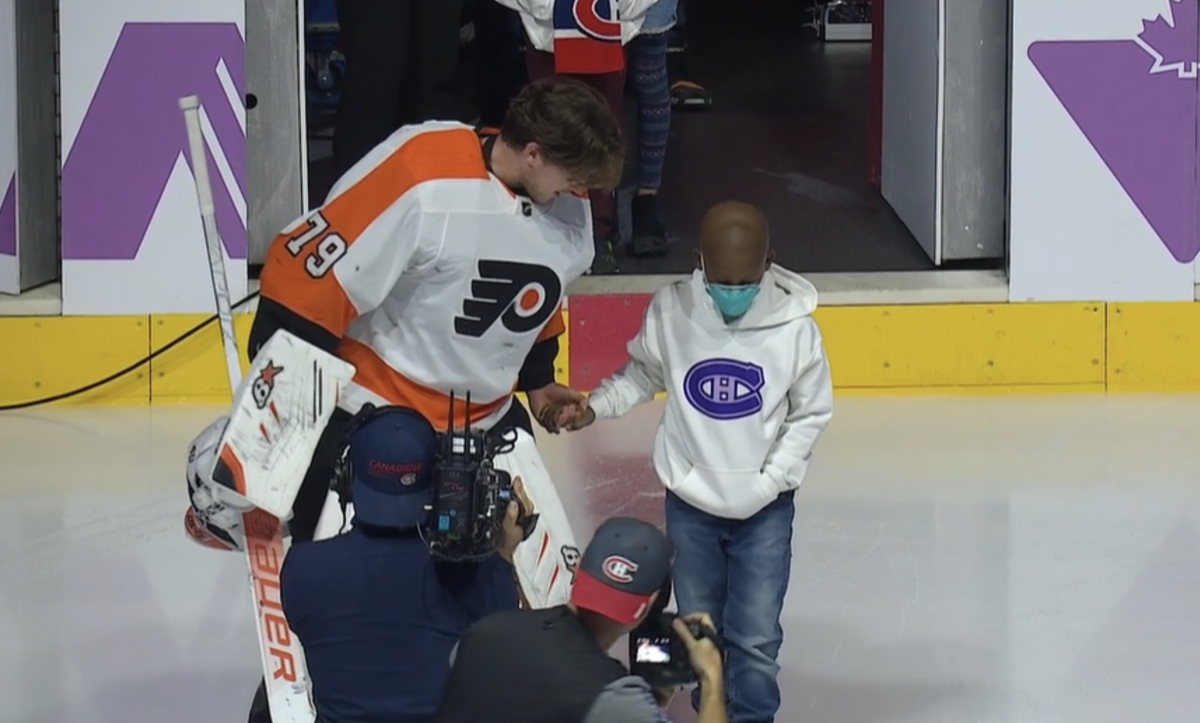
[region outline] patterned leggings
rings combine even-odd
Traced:
[[[627,44],[628,68],[636,95],[638,108],[637,140],[638,144],[638,183],[640,189],[657,190],[661,183],[663,166],[670,128],[671,107],[666,58],[668,40],[667,33],[639,35]]]

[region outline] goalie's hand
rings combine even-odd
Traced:
[[[587,397],[573,389],[556,383],[552,383],[537,390],[527,392],[531,413],[541,426],[549,432],[557,434],[561,429],[567,427],[587,409]]]
[[[505,559],[511,563],[517,546],[529,536],[537,522],[537,514],[532,502],[526,494],[521,477],[515,477],[512,482],[512,489],[514,500],[509,503],[503,523],[503,539],[498,552]]]

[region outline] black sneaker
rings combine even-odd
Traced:
[[[638,258],[666,256],[668,249],[668,243],[665,225],[658,214],[656,199],[656,195],[635,195],[632,201],[631,223],[632,227],[632,238],[629,250],[630,255]]]
[[[587,274],[594,275],[610,275],[619,274],[620,270],[617,263],[613,243],[609,238],[597,237],[595,241],[595,256],[592,265]]]

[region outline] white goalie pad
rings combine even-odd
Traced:
[[[228,532],[227,542],[237,543],[245,552],[249,567],[260,649],[270,712],[275,723],[312,723],[315,718],[303,649],[287,623],[281,605],[279,575],[290,541],[283,536],[280,521],[290,517],[293,505],[317,445],[335,408],[342,388],[353,378],[355,367],[281,329],[263,346],[235,393],[232,410],[208,463],[210,484],[192,488],[193,512],[197,509],[198,492],[208,490],[210,499],[203,509],[204,531],[213,536],[224,518],[214,512],[239,514],[237,529]],[[189,464],[198,463],[199,444],[194,444]],[[220,419],[205,432],[212,434],[221,429]],[[189,483],[204,473],[189,469]]]
[[[575,572],[581,555],[557,489],[544,464],[533,437],[523,430],[517,430],[517,441],[511,451],[496,456],[494,463],[496,468],[507,471],[514,479],[520,476],[526,493],[540,517],[531,537],[518,546],[514,558],[514,564],[525,601],[531,608],[546,608],[568,603]]]
[[[317,444],[336,406],[341,389],[353,378],[355,367],[283,330],[276,332],[258,353],[249,372],[238,388],[210,478],[217,483],[220,494],[235,496],[228,503],[233,507],[244,507],[246,503],[280,519],[288,518]]]

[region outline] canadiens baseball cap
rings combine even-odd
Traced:
[[[615,517],[607,520],[599,527],[583,554],[576,572],[570,600],[575,607],[592,611],[624,625],[632,624],[649,609],[650,598],[662,589],[669,578],[674,556],[673,546],[654,525],[629,517]]]
[[[433,473],[437,448],[437,436],[430,423],[411,409],[395,409],[380,412],[353,432],[349,440],[348,456],[354,472],[351,490],[355,519],[367,525],[391,528],[413,528],[422,524],[428,516],[427,506],[433,501]]]

